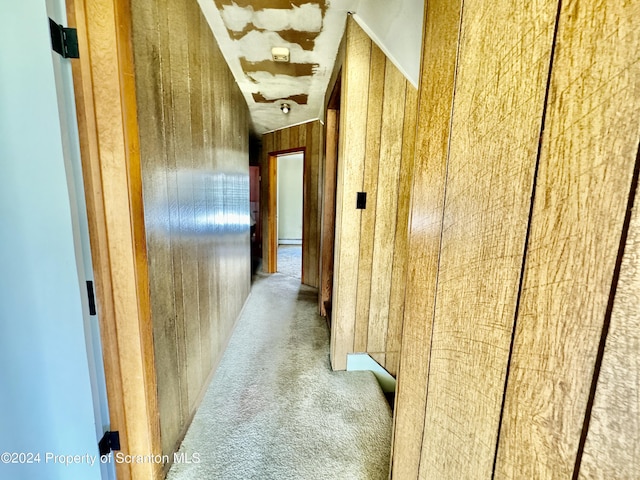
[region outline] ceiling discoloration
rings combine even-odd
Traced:
[[[286,75],[296,77],[312,76],[319,65],[308,63],[275,62],[271,60],[265,60],[258,62],[253,62],[249,61],[245,58],[240,58],[240,62],[243,70],[247,75],[253,78],[251,74],[258,72],[265,72],[274,75]]]
[[[275,32],[283,41],[285,43],[290,43],[299,45],[304,50],[310,51],[314,49],[315,45],[315,41],[321,32],[302,32],[291,29],[283,30]],[[256,27],[252,24],[247,26],[241,31],[228,30],[229,36],[234,40],[240,40],[245,36],[251,32],[256,31],[260,33],[264,33],[267,30]]]
[[[258,134],[322,117],[325,93],[343,33],[348,8],[355,4],[358,0],[197,0],[247,101],[255,130]],[[275,63],[270,56],[272,47],[287,47],[290,52],[290,63]],[[282,102],[291,103],[291,112],[285,116],[279,109]]]
[[[271,9],[279,9],[286,10],[308,4],[314,4],[319,6],[324,11],[326,10],[328,1],[326,0],[247,0],[214,0],[218,10],[222,10],[226,6],[236,5],[243,8],[250,8],[254,10]]]
[[[256,103],[272,103],[275,101],[283,102],[287,102],[292,101],[299,105],[306,105],[308,102],[308,95],[304,94],[295,95],[291,95],[287,97],[275,98],[268,99],[263,96],[261,92],[253,93],[252,96]]]

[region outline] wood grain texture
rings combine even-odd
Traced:
[[[637,25],[638,3],[602,3],[562,2],[534,206],[520,310],[518,317],[495,478],[569,478],[573,475],[599,345],[605,319],[640,136],[640,64],[638,55],[639,35]],[[605,451],[609,448],[606,443],[598,444],[598,429],[605,426],[597,420],[586,453],[587,459],[601,448]],[[623,467],[604,462],[602,469],[613,468],[616,472],[611,478],[622,478]],[[612,424],[604,436],[623,441],[630,437],[618,437]],[[625,400],[621,398],[606,415],[613,415]],[[607,398],[607,387],[601,384],[598,394]],[[618,356],[609,349],[608,362],[614,362]],[[595,413],[603,414],[603,406],[601,397]],[[626,317],[620,315],[613,323],[614,327]],[[591,467],[599,468],[591,463],[583,473],[588,476]],[[618,315],[623,314],[624,306],[618,303]],[[607,381],[606,370],[601,372],[603,382]],[[637,443],[637,429],[632,436]]]
[[[371,294],[368,323],[368,328],[367,352],[386,352],[387,332],[389,328],[389,311],[398,205],[398,193],[400,174],[400,168],[402,161],[403,131],[405,118],[406,80],[400,72],[391,62],[387,62],[385,73],[384,92],[378,172],[378,184],[376,200],[376,220],[374,234],[374,250],[371,274]]]
[[[353,351],[358,352],[367,352],[369,325],[369,315],[371,295],[373,256],[376,221],[376,214],[382,123],[386,57],[382,51],[371,42],[371,55],[368,90],[367,116],[359,121],[366,121],[366,134],[362,191],[367,193],[367,208],[360,212],[360,238],[357,276],[356,309],[354,342]],[[351,91],[345,94],[353,94]]]
[[[362,189],[366,138],[366,121],[370,68],[371,42],[350,16],[347,21],[340,115],[341,126],[339,144],[338,177],[336,208],[336,235],[334,279],[331,354],[331,361],[333,370],[346,370],[346,354],[352,351],[354,345],[357,289],[357,272],[359,256],[360,232],[360,211],[355,210],[356,193]],[[353,90],[357,94],[350,94]]]
[[[324,155],[324,130],[320,121],[313,121],[265,134],[262,138],[261,163],[262,191],[263,197],[272,200],[261,204],[263,223],[266,227],[263,233],[264,268],[267,273],[276,272],[277,256],[277,240],[269,234],[276,231],[275,216],[268,213],[275,212],[276,201],[275,196],[276,175],[270,166],[270,158],[275,158],[275,154],[301,150],[305,152],[303,195],[303,224],[302,283],[317,288],[319,284],[320,241],[322,193],[322,166]]]
[[[393,375],[397,375],[399,366],[404,315],[407,260],[409,252],[408,237],[408,227],[410,211],[410,202],[413,174],[415,141],[416,137],[417,101],[418,91],[410,84],[406,82],[406,92],[405,96],[402,155],[398,188],[397,213],[395,243],[393,250],[393,267],[389,300],[388,327],[385,350],[386,354],[385,368]]]
[[[524,5],[515,10],[510,2],[465,2],[462,18],[448,167],[428,388],[420,477],[444,479],[487,479],[492,475],[510,345],[522,266],[554,30],[557,2],[548,1]]]
[[[618,281],[612,313],[590,421],[588,433],[579,472],[579,479],[611,479],[630,480],[640,478],[640,388],[640,313],[638,309],[640,289],[640,212],[637,187],[636,195]]]
[[[235,219],[248,214],[248,116],[245,102],[196,3],[187,0],[146,2],[132,1],[133,35],[143,181],[155,353],[158,373],[158,397],[163,453],[171,456],[184,435],[214,368],[220,358],[250,287],[249,226]]]
[[[356,23],[351,18],[347,25],[343,71],[344,78],[341,96],[341,127],[337,208],[334,286],[333,325],[338,322],[338,331],[333,332],[332,351],[335,358],[334,369],[346,368],[346,354],[353,352],[369,352],[383,367],[387,367],[389,353],[394,374],[397,369],[402,321],[405,270],[400,266],[393,275],[394,263],[403,253],[396,251],[396,236],[400,234],[398,248],[406,247],[408,207],[408,186],[412,170],[400,172],[412,163],[416,116],[416,94],[407,95],[409,83]],[[367,192],[367,205],[365,210],[355,210],[356,192]],[[403,202],[399,202],[399,193],[404,181]],[[394,340],[388,342],[389,334]],[[347,162],[342,168],[340,162]]]
[[[335,210],[337,171],[339,123],[339,111],[335,109],[329,109],[326,115],[325,142],[326,146],[324,158],[323,180],[322,209],[321,248],[319,280],[319,311],[321,316],[329,317],[331,309],[331,299],[333,284],[335,229]]]
[[[456,59],[462,1],[434,0],[426,3],[421,73],[423,80],[420,85],[409,229],[406,289],[401,357],[396,392],[396,403],[392,452],[392,479],[418,479],[424,423],[432,325],[435,298],[442,219],[451,118],[451,109],[454,93]]]

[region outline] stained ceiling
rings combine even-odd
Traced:
[[[243,94],[247,100],[255,133],[259,134],[322,117],[324,98],[346,22],[347,12],[355,7],[357,0],[197,0],[200,5]],[[289,61],[284,63],[274,62],[271,51],[273,47],[287,47],[290,53]],[[290,104],[290,112],[285,114],[280,110],[283,103]]]

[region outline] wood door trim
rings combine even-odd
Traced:
[[[72,63],[84,184],[97,296],[111,429],[120,431],[121,452],[134,455],[159,455],[161,450],[148,278],[142,195],[135,85],[131,44],[131,18],[128,0],[66,0],[69,25],[78,29],[80,59]],[[162,463],[116,463],[116,472],[119,480],[163,478]]]

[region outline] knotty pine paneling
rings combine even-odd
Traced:
[[[570,478],[577,469],[578,451],[604,323],[608,317],[615,271],[638,152],[640,133],[640,34],[637,21],[640,7],[637,3],[602,3],[562,2],[541,151],[520,309],[518,316],[496,468],[496,478]],[[637,444],[638,431],[629,432],[629,423],[617,438],[615,426],[606,427],[606,435],[621,441],[620,448]],[[616,283],[620,293],[612,332],[623,318],[624,290],[634,287],[624,276]],[[614,415],[617,409],[637,409],[638,397],[626,396],[613,404],[607,414]],[[615,471],[609,478],[624,478],[623,472],[631,465],[615,466],[609,457],[605,467]],[[637,362],[638,351],[612,353],[610,348],[607,362],[616,361],[610,355],[622,355],[628,362]],[[593,454],[599,447],[596,421],[588,452]],[[600,374],[603,382],[614,381],[604,369]],[[608,388],[602,383],[598,393],[606,398]],[[605,408],[600,398],[596,413]]]
[[[346,354],[354,352],[366,352],[393,374],[397,373],[403,313],[408,210],[416,120],[417,91],[357,24],[349,17],[347,26],[342,76],[340,134],[336,212],[336,236],[332,323],[332,365],[335,370],[346,369]],[[367,192],[367,207],[363,210],[356,210],[356,192]]]
[[[194,413],[209,378],[222,353],[250,288],[250,269],[248,204],[248,113],[246,104],[220,52],[212,34],[196,2],[158,0],[150,2],[134,0],[132,6],[135,67],[151,299],[161,432],[163,453],[170,454],[176,449]],[[247,217],[246,223],[235,220]]]
[[[296,149],[305,149],[303,197],[303,248],[302,283],[317,288],[319,283],[320,239],[322,195],[322,162],[324,153],[324,130],[322,125],[318,120],[264,134],[262,138],[261,171],[261,198],[267,199],[271,180],[268,170],[269,153],[278,152]],[[261,202],[262,225],[266,227],[263,231],[263,261],[266,266],[266,254],[269,248],[268,204]]]

